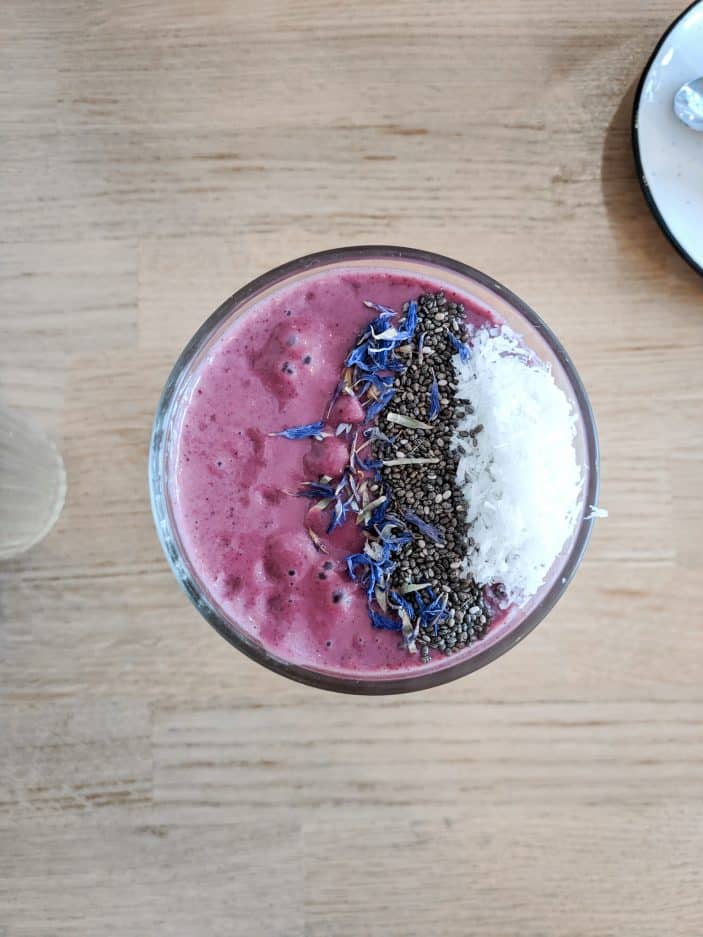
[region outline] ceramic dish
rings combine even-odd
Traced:
[[[703,75],[703,0],[696,0],[667,30],[657,45],[644,71],[636,93],[633,111],[633,143],[638,173],[643,191],[657,221],[672,244],[699,273],[703,273],[703,133],[688,129],[674,113],[673,104],[675,94],[684,83]]]

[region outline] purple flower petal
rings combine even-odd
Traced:
[[[470,348],[467,344],[459,340],[451,331],[447,330],[447,334],[451,343],[455,350],[459,355],[462,362],[467,362],[471,356]]]
[[[439,389],[436,378],[434,378],[431,386],[429,395],[430,399],[429,414],[429,420],[432,421],[436,419],[440,411],[440,398]]]
[[[404,329],[410,339],[413,337],[417,327],[417,301],[413,300],[410,304],[404,322]]]
[[[369,614],[372,624],[375,628],[394,631],[399,631],[403,628],[399,620],[391,618],[369,608]]]
[[[297,496],[315,500],[334,497],[334,491],[331,486],[315,482],[308,482],[297,492]]]
[[[294,427],[287,428],[279,432],[268,434],[271,436],[277,436],[292,440],[313,437],[321,434],[325,425],[323,420],[318,422]]]
[[[433,526],[427,523],[412,512],[404,512],[404,519],[414,526],[423,534],[436,543],[442,543],[442,536],[439,530]]]

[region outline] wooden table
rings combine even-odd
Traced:
[[[151,935],[454,937],[692,937],[703,932],[701,859],[703,771],[702,719],[703,347],[702,282],[669,247],[649,214],[633,174],[628,128],[632,88],[654,43],[681,5],[667,0],[605,2],[364,0],[351,5],[312,0],[80,3],[69,0],[7,0],[2,4],[0,370],[4,399],[37,415],[61,442],[70,489],[60,522],[44,544],[0,570],[0,937]],[[453,685],[407,698],[351,699],[300,687],[259,668],[227,646],[191,608],[167,569],[152,527],[146,488],[146,448],[157,395],[177,353],[204,317],[240,284],[288,258],[333,245],[370,242],[409,244],[459,257],[509,284],[548,320],[569,349],[590,391],[602,436],[603,503],[612,516],[599,523],[585,563],[561,605],[525,643],[488,668]]]

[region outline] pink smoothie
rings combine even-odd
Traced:
[[[450,300],[465,303],[467,318],[481,325],[490,313],[440,283],[381,271],[329,273],[283,289],[231,324],[191,381],[179,410],[170,491],[174,519],[186,554],[202,587],[229,618],[278,658],[326,672],[357,677],[444,666],[461,659],[462,651],[448,659],[438,653],[429,665],[400,645],[398,633],[376,630],[370,624],[364,590],[348,579],[345,558],[363,547],[363,539],[353,518],[328,536],[326,518],[305,499],[294,496],[304,479],[341,473],[348,459],[346,438],[288,440],[266,434],[323,419],[348,354],[362,328],[376,315],[361,302],[368,299],[400,310],[404,302],[426,292],[443,289]],[[341,398],[329,417],[330,425],[363,420],[363,410],[349,398]],[[309,526],[318,534],[329,553],[319,552],[305,530]]]

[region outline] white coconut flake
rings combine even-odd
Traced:
[[[461,446],[457,477],[467,499],[467,522],[478,549],[467,558],[467,570],[480,585],[503,583],[510,602],[521,603],[538,591],[553,563],[574,529],[579,511],[582,478],[574,447],[576,416],[564,392],[556,384],[548,366],[530,356],[516,334],[504,326],[499,329],[483,327],[473,337],[470,360],[462,362],[458,354],[453,359],[458,384],[457,397],[470,399],[474,412],[460,420],[454,439],[454,447]]]
[[[590,505],[590,510],[588,515],[586,515],[585,520],[589,520],[601,518],[607,518],[609,514],[608,510],[602,507]]]

